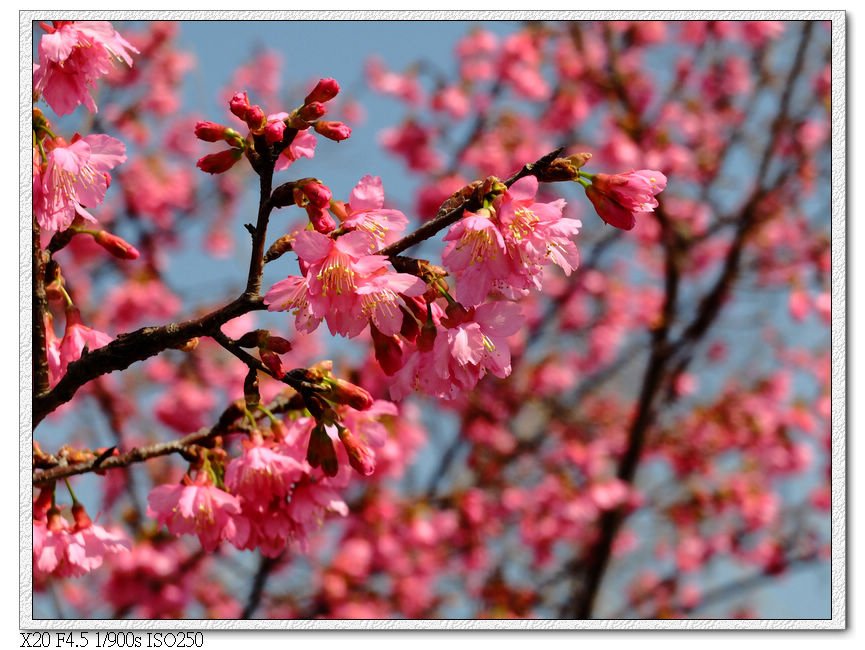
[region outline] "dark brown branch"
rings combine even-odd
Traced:
[[[221,414],[214,427],[202,429],[177,440],[135,448],[125,453],[103,459],[97,456],[85,462],[68,465],[50,455],[46,457],[54,466],[33,473],[33,486],[43,485],[76,475],[125,467],[157,457],[176,453],[185,454],[192,446],[205,444],[214,437],[233,431],[245,431],[243,400],[236,400]],[[303,408],[304,404],[301,396],[292,392],[287,391],[277,397],[267,405],[269,412],[276,414]]]
[[[130,333],[119,335],[115,340],[103,347],[83,355],[79,360],[70,364],[66,374],[51,391],[34,397],[33,412],[33,427],[37,426],[49,413],[70,400],[83,385],[102,375],[125,369],[136,362],[145,360],[168,349],[181,346],[193,338],[208,335],[217,330],[220,326],[236,317],[254,310],[265,309],[262,298],[243,295],[223,307],[197,319],[156,327],[145,327]]]
[[[240,618],[244,620],[250,619],[260,604],[268,578],[278,566],[282,556],[275,558],[269,558],[261,555],[258,569],[254,578],[251,591],[248,597],[247,602],[241,614]]]
[[[33,389],[34,403],[36,396],[49,390],[49,371],[47,353],[47,338],[45,318],[48,312],[48,305],[45,288],[45,265],[40,243],[40,227],[34,217],[33,221],[32,260],[32,355]],[[34,418],[33,427],[37,423]]]
[[[264,263],[265,242],[270,214],[273,208],[270,202],[274,169],[274,163],[271,159],[259,171],[260,198],[256,225],[254,229],[249,228],[252,235],[252,249],[250,259],[250,266],[248,274],[245,295],[252,296],[257,296],[260,290]]]
[[[90,461],[73,465],[59,465],[51,469],[34,473],[33,480],[33,486],[43,485],[68,477],[92,472],[124,467],[161,456],[187,452],[191,446],[201,443],[220,432],[220,428],[218,424],[214,428],[203,429],[177,440],[136,448],[117,456],[112,456],[98,463],[99,457]]]

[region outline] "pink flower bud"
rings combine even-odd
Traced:
[[[314,180],[307,182],[300,186],[300,189],[309,201],[310,204],[318,208],[325,208],[329,206],[333,195],[327,186]]]
[[[375,462],[373,453],[370,448],[363,444],[359,439],[352,435],[348,429],[340,428],[339,433],[339,437],[347,453],[351,467],[364,476],[369,476],[375,471]]]
[[[93,236],[94,240],[103,248],[114,256],[121,259],[133,260],[139,258],[139,251],[133,246],[118,236],[103,230],[96,232]]]
[[[259,354],[261,359],[264,364],[276,377],[281,378],[287,373],[278,354],[271,350],[259,348]]]
[[[253,105],[248,108],[244,117],[244,119],[252,132],[260,132],[264,127],[267,121],[266,115],[261,107],[257,105]]]
[[[241,119],[245,120],[247,111],[250,107],[248,97],[246,92],[237,92],[231,99],[229,103],[230,110],[233,114]]]
[[[304,101],[305,106],[314,102],[326,102],[332,99],[338,94],[340,89],[337,81],[331,78],[325,78],[320,80],[311,92],[307,96]]]
[[[329,213],[326,208],[319,208],[309,204],[306,209],[309,219],[315,230],[323,234],[327,234],[335,230],[336,226],[335,222]]]
[[[322,102],[313,102],[302,107],[298,112],[298,117],[306,122],[314,122],[326,114],[326,108]]]
[[[357,410],[365,410],[371,407],[374,401],[371,395],[364,389],[352,383],[338,378],[331,379],[333,386],[332,395],[337,402],[347,405]]]
[[[194,131],[196,137],[201,140],[208,142],[217,142],[223,140],[228,127],[223,125],[208,121],[200,121],[195,124]]]
[[[402,358],[402,352],[398,336],[388,336],[382,333],[371,322],[370,331],[374,346],[375,357],[385,374],[391,376],[397,373],[403,367]]]
[[[351,128],[341,122],[325,121],[317,121],[314,126],[316,132],[327,138],[338,142],[349,138],[351,134]]]
[[[80,503],[77,502],[72,505],[72,513],[76,526],[76,530],[82,530],[92,526],[92,522],[89,516],[86,512],[84,508]]]
[[[277,142],[282,140],[286,125],[284,121],[280,120],[271,120],[266,125],[264,131],[265,140],[270,144]]]
[[[242,154],[242,150],[234,148],[212,154],[208,154],[197,161],[196,166],[203,171],[212,174],[222,173],[230,169],[240,158]]]

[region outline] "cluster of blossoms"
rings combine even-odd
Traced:
[[[107,529],[93,523],[80,503],[74,500],[71,510],[73,518],[72,524],[62,516],[60,509],[52,504],[53,489],[43,490],[33,505],[33,556],[34,576],[37,581],[51,575],[59,577],[77,577],[101,567],[105,557],[127,552],[131,544],[121,532]]]
[[[33,80],[35,92],[41,95],[58,115],[68,115],[79,105],[84,104],[92,114],[97,112],[97,107],[90,92],[96,86],[96,81],[110,73],[115,60],[122,60],[127,65],[132,66],[131,54],[139,51],[116,32],[108,21],[53,21],[52,25],[40,24],[47,33],[40,39],[38,50],[39,63],[34,65]]]
[[[33,164],[32,179],[34,220],[39,229],[41,247],[46,248],[53,237],[61,237],[64,245],[77,235],[87,235],[94,243],[119,260],[136,260],[140,252],[121,237],[103,228],[89,210],[102,204],[112,180],[110,172],[127,160],[125,144],[107,134],[73,135],[69,141],[56,133],[53,126],[40,109],[33,107]],[[38,50],[39,62],[34,67],[34,98],[43,98],[58,115],[67,115],[82,103],[95,114],[97,107],[90,93],[97,81],[112,72],[116,61],[132,66],[131,55],[139,52],[107,22],[54,21],[52,25],[42,24],[45,33],[40,40]],[[63,306],[66,318],[63,338],[55,336],[51,312],[44,313],[45,339],[50,387],[56,384],[66,372],[68,365],[80,358],[84,351],[97,349],[110,341],[111,336],[85,325],[66,288],[59,266],[53,263],[45,280],[46,298]]]
[[[375,447],[383,447],[388,432],[383,420],[398,414],[396,406],[388,402],[355,400],[351,401],[363,411],[344,404],[336,406],[325,416],[318,419],[305,415],[283,421],[274,420],[269,431],[255,430],[242,442],[242,453],[226,462],[213,453],[193,479],[187,474],[180,484],[158,486],[152,490],[148,499],[148,513],[175,535],[195,534],[206,551],[212,551],[225,540],[239,549],[258,549],[267,557],[278,557],[291,542],[305,549],[308,535],[317,530],[327,513],[345,516],[349,510],[339,493],[350,481],[350,467],[366,477],[375,471]],[[346,382],[334,381],[347,394]],[[346,395],[331,392],[330,397],[336,399]]]
[[[339,86],[334,79],[322,79],[306,97],[302,105],[290,113],[280,112],[268,115],[258,104],[250,104],[247,92],[237,92],[231,98],[229,105],[231,113],[245,124],[249,131],[246,139],[233,128],[213,122],[199,121],[195,126],[195,137],[207,142],[226,142],[232,148],[202,157],[196,165],[204,172],[218,174],[228,171],[249,149],[254,148],[254,137],[262,137],[268,146],[287,140],[288,145],[282,150],[274,171],[282,171],[300,157],[313,158],[317,140],[309,129],[328,139],[338,142],[350,137],[351,129],[342,122],[322,120],[327,111],[325,104],[338,94]]]
[[[396,272],[388,258],[374,253],[382,247],[394,242],[409,222],[400,211],[384,208],[384,193],[380,178],[365,176],[354,189],[347,204],[331,203],[330,190],[314,180],[296,185],[294,192],[303,196],[314,230],[304,230],[295,234],[291,245],[299,260],[302,276],[291,276],[275,284],[264,296],[270,310],[292,310],[296,316],[296,326],[301,331],[312,332],[324,318],[332,333],[350,337],[358,336],[369,323],[391,337],[402,328],[404,299],[422,295],[426,290],[425,282],[413,275]],[[317,210],[322,210],[330,206],[342,221],[338,232],[328,215],[318,217]]]
[[[613,513],[622,523],[611,544],[613,584],[622,584],[620,603],[601,593],[603,615],[685,616],[717,597],[703,578],[719,561],[767,577],[828,550],[818,533],[830,508],[828,363],[800,348],[769,351],[786,369],[767,381],[729,382],[715,394],[697,369],[701,351],[661,370],[647,421],[619,373],[646,353],[637,337],[659,334],[665,322],[672,342],[688,327],[688,301],[711,283],[730,248],[728,238],[712,234],[748,216],[715,200],[733,180],[747,198],[743,174],[722,175],[728,142],[736,157],[746,95],[756,96],[782,50],[769,50],[785,23],[683,22],[677,33],[696,45],[718,36],[700,57],[682,56],[673,79],[654,78],[646,45],[671,42],[677,28],[652,22],[534,24],[502,38],[477,28],[457,45],[456,78],[423,63],[396,74],[373,62],[367,71],[373,89],[402,99],[411,110],[403,124],[383,135],[382,143],[419,181],[416,215],[445,237],[439,265],[402,255],[432,232],[412,233],[406,215],[388,206],[380,178],[364,176],[343,203],[320,178],[291,180],[260,199],[263,209],[299,207],[309,224],[278,239],[262,258],[268,265],[290,250],[300,270],[269,289],[268,308],[294,312],[295,332],[274,335],[256,323],[257,295],[252,310],[129,370],[83,384],[76,403],[104,415],[116,439],[118,460],[99,470],[103,513],[122,513],[135,542],[90,522],[79,503],[55,507],[44,473],[113,454],[62,446],[55,457],[34,450],[34,481],[47,487],[34,506],[35,589],[50,587],[66,612],[108,616],[237,618],[251,609],[237,583],[235,558],[246,549],[273,559],[260,565],[272,574],[254,615],[278,618],[441,618],[459,610],[480,617],[574,616],[598,557],[598,527]],[[110,332],[186,319],[169,253],[191,242],[180,224],[207,217],[207,251],[224,257],[248,239],[234,217],[245,183],[243,157],[260,176],[314,156],[318,135],[344,140],[350,129],[322,121],[325,111],[350,116],[334,80],[322,79],[294,111],[268,114],[261,106],[281,106],[279,56],[262,49],[227,82],[228,126],[181,117],[177,83],[192,59],[172,47],[175,26],[151,24],[128,41],[141,53],[134,68],[116,66],[106,79],[112,102],[100,107],[100,121],[135,144],[135,160],[110,136],[60,138],[38,110],[34,112],[34,209],[43,237],[47,368],[50,387],[86,352],[108,344]],[[789,287],[792,319],[830,318],[828,237],[800,200],[818,177],[829,124],[803,111],[769,149],[790,175],[749,204],[758,225],[749,235],[747,258],[760,286]],[[321,358],[325,320],[331,332],[359,340],[368,356],[338,380]],[[634,234],[620,238],[540,189],[555,180],[580,184],[603,222]],[[593,150],[598,168],[638,170],[622,174],[585,173],[586,154],[557,159],[512,183],[498,181],[566,141],[575,150]],[[417,390],[443,399],[425,406],[459,423],[451,444],[410,412],[420,402],[391,403]],[[168,457],[150,462],[164,434],[199,440],[181,450],[190,467],[181,481]],[[99,206],[99,222],[134,239],[142,259],[134,264],[112,262],[109,273],[124,276],[103,296],[106,249],[119,259],[135,259],[138,250],[97,225],[88,211]],[[825,458],[825,480],[806,493],[794,516],[784,483],[799,480]],[[633,457],[634,422],[646,422],[642,460],[660,469],[622,478],[623,461]],[[725,379],[725,345],[702,336],[714,378]],[[670,314],[665,306],[664,273],[678,272],[682,290]],[[829,107],[828,65],[811,81],[817,101]],[[659,199],[668,175],[701,190]],[[47,45],[65,35],[88,33],[87,24],[54,24]],[[226,143],[228,150],[199,160],[200,175],[189,162],[203,155],[201,141]],[[632,523],[645,514],[662,523],[650,534]],[[146,519],[140,491],[145,466],[151,490]],[[256,224],[252,260],[269,242]],[[460,144],[456,123],[468,119],[470,137]],[[77,69],[75,50],[55,71]],[[51,105],[60,86],[50,83],[42,95]],[[65,317],[65,336],[58,340],[52,322]],[[742,56],[746,46],[765,49],[766,56]],[[637,562],[654,568],[629,577]],[[76,47],[100,49],[93,36]]]

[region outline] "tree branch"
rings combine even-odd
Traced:
[[[146,327],[126,334],[122,334],[105,346],[89,352],[69,365],[67,372],[51,391],[35,396],[33,406],[33,427],[37,426],[49,413],[70,400],[83,385],[102,375],[125,369],[136,362],[145,360],[162,352],[167,349],[181,346],[191,339],[210,334],[230,320],[248,312],[266,308],[262,298],[244,294],[223,307],[197,319],[156,327]]]

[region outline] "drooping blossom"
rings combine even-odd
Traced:
[[[232,492],[251,504],[266,502],[273,498],[284,498],[290,493],[292,485],[304,475],[309,469],[305,462],[299,461],[293,457],[281,454],[270,445],[265,443],[260,434],[253,436],[252,440],[244,443],[244,450],[242,455],[232,460],[226,468],[225,481],[226,485]]]
[[[53,147],[48,153],[45,167],[39,178],[41,184],[38,204],[33,207],[40,227],[49,231],[62,231],[69,227],[77,214],[91,221],[97,221],[85,208],[98,206],[103,202],[109,183],[107,172],[126,160],[125,146],[119,140],[107,135],[95,134],[76,139],[67,145],[58,138],[52,141]]]
[[[396,273],[385,271],[369,277],[363,281],[356,290],[360,300],[360,308],[364,317],[370,321],[384,334],[390,336],[397,334],[401,329],[403,321],[403,314],[400,307],[399,294],[411,297],[421,296],[427,290],[427,285],[420,279],[412,275],[404,273]]]
[[[401,318],[397,302],[398,294],[419,295],[424,291],[424,283],[414,276],[394,272],[386,257],[368,254],[374,245],[371,236],[362,230],[354,230],[335,239],[314,231],[301,231],[292,245],[306,271],[305,278],[291,277],[275,284],[265,295],[265,301],[270,311],[285,310],[295,311],[297,328],[310,332],[324,318],[331,332],[349,337],[357,336],[366,326],[370,319],[390,331],[399,327],[397,320]]]
[[[96,81],[110,72],[115,61],[121,60],[131,67],[133,53],[138,53],[137,49],[116,32],[108,21],[54,21],[53,26],[42,24],[47,33],[42,36],[38,48],[39,63],[34,65],[34,90],[42,95],[54,111],[60,116],[69,114],[80,104],[84,104],[92,114],[97,112],[97,106],[90,92],[96,86]]]
[[[129,550],[130,544],[122,535],[93,524],[77,503],[73,508],[76,523],[72,526],[62,517],[58,509],[54,508],[48,512],[47,522],[34,521],[34,569],[41,574],[51,574],[58,577],[77,577],[101,567],[106,556],[125,552]]]
[[[633,230],[638,215],[654,211],[659,204],[655,196],[665,189],[667,181],[665,174],[654,170],[640,170],[621,174],[611,175],[599,173],[592,178],[592,183],[586,187],[586,193],[601,218],[610,225],[625,230]]]
[[[236,530],[234,518],[241,512],[240,504],[236,497],[214,486],[205,472],[201,472],[193,483],[187,478],[184,483],[173,485],[160,485],[153,489],[148,496],[148,516],[156,518],[160,525],[165,525],[170,533],[177,535],[197,535],[203,548],[209,552],[213,552],[222,540],[233,540]]]
[[[59,346],[60,360],[60,373],[65,374],[69,364],[80,359],[85,348],[91,351],[99,348],[111,342],[112,337],[104,333],[86,326],[82,324],[80,313],[76,308],[69,308],[66,313],[66,327],[64,336]]]
[[[442,369],[446,368],[451,380],[466,390],[473,388],[488,371],[500,378],[508,377],[511,370],[510,350],[507,338],[518,331],[524,323],[518,303],[506,301],[486,302],[475,309],[449,309],[448,317],[442,320],[447,329],[439,332],[435,345],[436,360]]]
[[[264,301],[270,311],[291,311],[295,316],[295,326],[299,332],[310,333],[316,329],[323,318],[314,316],[309,300],[309,285],[306,277],[290,276],[285,279],[274,284],[264,296]]]

